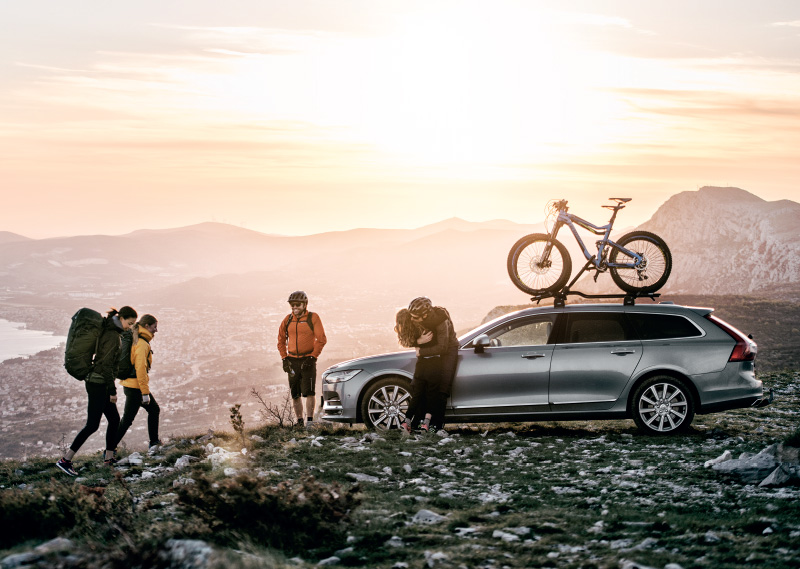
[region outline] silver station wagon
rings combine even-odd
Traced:
[[[506,314],[471,331],[459,338],[458,366],[447,407],[446,423],[471,423],[619,419],[632,418],[640,430],[649,434],[670,434],[689,427],[695,415],[766,405],[772,400],[764,397],[762,382],[755,377],[754,364],[757,348],[753,341],[731,325],[712,315],[713,310],[664,303],[635,305],[615,304],[581,304],[558,307],[537,307]],[[323,420],[362,424],[379,431],[397,427],[405,419],[416,360],[415,351],[407,351],[366,357],[333,365],[323,373]]]

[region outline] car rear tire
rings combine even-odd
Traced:
[[[633,398],[633,419],[639,429],[645,433],[653,435],[666,435],[682,431],[689,427],[694,417],[694,401],[690,390],[684,382],[674,377],[663,375],[650,378],[643,382],[635,391]]]
[[[407,379],[399,377],[391,377],[377,381],[368,388],[362,400],[361,409],[363,421],[367,428],[382,431],[397,428],[406,420],[406,414],[411,399],[410,388],[410,383]]]

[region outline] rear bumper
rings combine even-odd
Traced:
[[[767,396],[754,396],[728,400],[704,405],[696,412],[699,414],[707,414],[735,409],[748,408],[759,408],[767,406],[771,404],[775,396],[771,388]]]

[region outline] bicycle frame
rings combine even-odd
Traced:
[[[580,246],[587,262],[592,263],[597,270],[605,270],[610,267],[621,268],[637,269],[643,260],[642,256],[621,246],[609,238],[617,213],[623,206],[618,205],[613,208],[611,219],[607,225],[597,226],[588,221],[566,211],[560,210],[553,228],[550,234],[551,238],[555,240],[560,229],[564,225],[568,226],[577,242]],[[603,235],[602,239],[597,242],[597,255],[591,255],[577,231],[575,226],[577,225],[597,235]],[[634,259],[633,263],[610,263],[604,260],[604,253],[607,247],[611,249],[616,249]],[[550,248],[549,245],[544,253],[545,258],[549,257]]]

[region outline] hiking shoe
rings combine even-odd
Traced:
[[[296,423],[294,424],[294,428],[300,429],[304,429],[305,428],[305,424],[303,419],[298,419]]]
[[[149,443],[148,451],[148,455],[152,455],[160,450],[163,444],[161,440],[157,440]]]
[[[67,474],[71,476],[78,476],[78,472],[74,469],[72,461],[66,460],[65,458],[61,458],[56,464],[58,468]]]
[[[405,434],[410,434],[412,430],[410,425],[406,422],[403,422],[400,426],[401,431]]]
[[[119,459],[115,457],[111,457],[111,458],[104,459],[103,464],[105,465],[103,466],[113,467],[118,461],[119,463]]]

